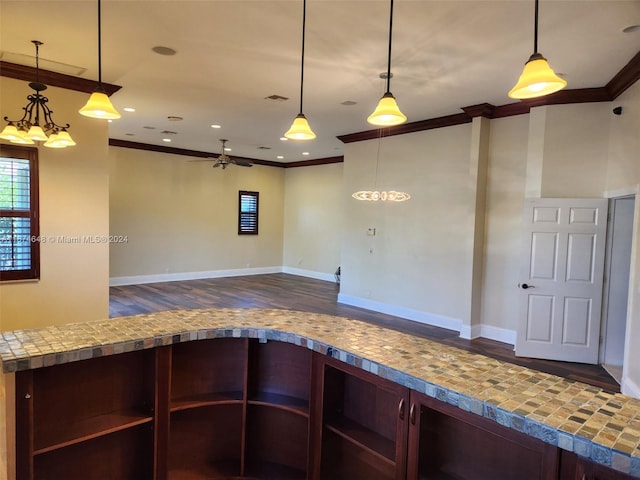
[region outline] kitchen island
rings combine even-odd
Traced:
[[[6,393],[7,442],[3,454],[7,478],[64,478],[70,464],[74,464],[84,479],[121,478],[313,478],[378,479],[427,478],[640,478],[640,401],[636,399],[355,320],[304,312],[262,309],[207,309],[170,311],[0,334],[0,356]]]

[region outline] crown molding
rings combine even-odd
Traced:
[[[38,75],[39,81],[49,86],[57,87],[87,93],[93,93],[100,84],[96,81],[90,80],[46,70],[38,69]],[[31,82],[36,78],[36,68],[8,62],[4,61],[0,61],[0,76]],[[121,86],[106,83],[102,83],[102,87],[109,96],[121,89]]]
[[[203,158],[215,158],[219,153],[200,151],[157,145],[129,141],[109,138],[109,146],[164,153],[185,156]],[[285,168],[319,165],[335,163],[340,163],[344,161],[344,156],[334,157],[304,161],[286,163],[236,156],[232,157],[239,160],[247,161],[257,165]]]
[[[487,103],[483,103],[465,107],[461,107],[463,114],[456,114],[404,124],[399,126],[387,128],[382,132],[378,129],[364,131],[336,137],[344,143],[349,143],[377,138],[381,136],[395,135],[463,124],[471,122],[472,118],[481,117],[491,119],[507,117],[529,113],[531,108],[539,106],[613,101],[628,88],[640,79],[640,51],[603,87],[563,90],[543,97],[497,106]]]

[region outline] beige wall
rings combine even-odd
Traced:
[[[344,226],[343,215],[343,163],[297,168],[285,169],[284,236],[283,259],[284,270],[293,273],[298,273],[322,279],[333,280],[335,272],[340,263],[340,251]]]
[[[109,147],[110,176],[110,227],[112,235],[127,237],[125,242],[111,245],[110,276],[121,283],[177,278],[174,274],[214,276],[221,271],[240,270],[249,273],[265,267],[280,268],[282,264],[284,181],[284,169],[256,165],[250,168],[231,166],[225,170],[212,168],[212,162],[193,162],[191,157],[114,147]],[[259,235],[238,235],[238,190],[259,191]]]
[[[487,176],[487,211],[485,229],[485,243],[484,272],[482,290],[482,324],[514,331],[518,308],[518,298],[516,286],[519,281],[520,269],[518,260],[521,250],[521,232],[523,203],[525,195],[525,183],[529,122],[529,115],[518,116],[492,120],[491,127],[489,162]]]
[[[561,197],[575,198],[584,197],[602,197],[606,187],[607,160],[609,139],[609,122],[612,115],[610,102],[562,105],[539,107],[546,110],[546,118],[544,134],[544,151],[541,189],[542,197],[556,198]]]
[[[107,243],[91,243],[85,240],[86,236],[107,237],[109,232],[108,223],[109,207],[107,149],[107,123],[83,117],[76,112],[86,101],[89,95],[51,87],[47,91],[56,122],[71,124],[70,132],[78,145],[65,149],[50,149],[39,146],[40,212],[40,232],[48,241],[41,245],[41,277],[40,281],[0,284],[0,329],[5,330],[39,327],[108,317],[108,269],[109,247]],[[0,110],[4,116],[19,116],[30,91],[25,82],[0,77]],[[79,243],[68,243],[60,237],[69,237],[80,239]]]
[[[472,127],[468,124],[453,127],[383,138],[376,182],[375,176],[377,139],[345,145],[344,182],[344,211],[345,216],[341,257],[342,272],[341,301],[375,308],[422,321],[454,325],[460,323],[469,311],[471,244],[468,240],[468,222],[470,190],[469,171],[469,155]],[[408,191],[412,197],[409,201],[401,203],[363,202],[350,198],[352,191],[378,188]],[[376,236],[367,236],[367,228],[376,228]]]

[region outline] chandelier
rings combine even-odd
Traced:
[[[0,139],[4,139],[16,144],[32,145],[36,142],[44,142],[44,147],[55,148],[63,148],[76,145],[67,130],[71,126],[67,124],[63,126],[56,124],[52,118],[53,111],[48,106],[48,98],[41,93],[48,87],[39,81],[39,46],[44,44],[37,40],[32,40],[36,50],[36,80],[28,84],[35,92],[27,96],[28,104],[23,108],[24,114],[20,120],[11,120],[5,115],[4,120],[8,123],[0,134]]]
[[[401,202],[409,200],[412,197],[407,192],[392,190],[377,190],[363,190],[355,192],[351,196],[357,200],[364,201],[371,201],[378,202],[376,201],[391,202]],[[380,154],[382,135],[382,129],[379,129],[378,142],[375,168],[374,175],[374,189],[377,184],[377,176]]]

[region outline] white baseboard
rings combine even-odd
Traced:
[[[430,325],[457,331],[459,332],[462,325],[462,321],[458,319],[393,305],[361,298],[340,293],[338,296],[338,303],[341,303],[366,309]]]
[[[471,326],[463,324],[460,329],[460,337],[464,339],[473,339],[481,337],[481,331],[482,325],[475,325]]]
[[[640,399],[640,386],[625,376],[623,375],[621,386],[621,392],[625,395],[636,398]]]
[[[515,330],[507,329],[499,327],[488,325],[481,325],[481,330],[480,337],[489,339],[513,345],[515,345],[516,341],[516,336],[517,334]]]
[[[290,274],[300,276],[326,281],[335,282],[335,274],[330,274],[308,270],[295,268],[291,267],[283,266],[282,269],[282,273]]]
[[[261,267],[257,268],[250,268],[223,270],[206,271],[171,273],[150,275],[143,275],[116,277],[109,278],[109,286],[118,286],[142,284],[178,281],[240,276],[279,273],[283,271],[282,267]]]

